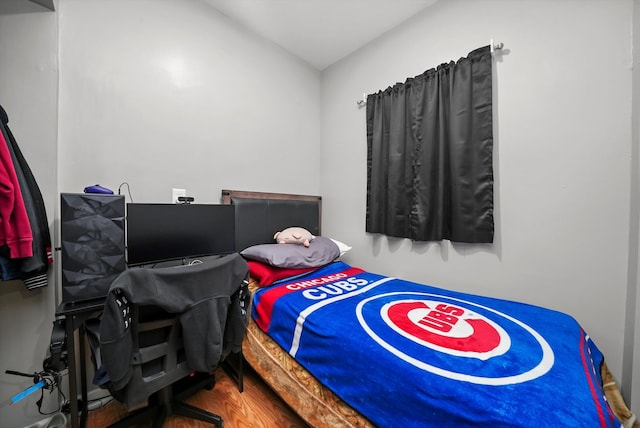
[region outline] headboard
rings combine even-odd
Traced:
[[[252,245],[268,243],[275,243],[273,236],[275,232],[294,226],[302,227],[310,231],[314,235],[318,237],[321,233],[321,204],[323,199],[319,196],[246,191],[222,190],[221,203],[226,204],[231,204],[235,205],[236,250],[240,251]]]

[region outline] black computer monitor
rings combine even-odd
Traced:
[[[231,253],[235,251],[235,218],[233,205],[182,204],[128,203],[126,220],[127,262],[129,266],[157,263],[159,262]]]

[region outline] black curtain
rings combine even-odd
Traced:
[[[493,213],[492,59],[489,45],[473,51],[465,58],[442,65],[367,97],[367,196],[366,231],[421,241],[445,240],[474,243],[492,243],[494,230]]]

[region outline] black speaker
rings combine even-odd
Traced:
[[[126,269],[125,252],[125,196],[100,194],[83,194],[61,193],[61,249],[62,271],[62,296],[64,302],[75,302],[105,297],[113,280]]]

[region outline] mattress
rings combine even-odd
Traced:
[[[347,404],[319,382],[303,367],[297,362],[279,345],[257,326],[255,321],[250,319],[243,347],[244,358],[258,374],[283,400],[311,426],[316,427],[371,427],[375,425]],[[603,382],[603,389],[608,403],[617,418],[622,422],[624,427],[634,427],[635,416],[629,411],[612,376],[604,362],[601,366],[601,375]],[[249,286],[252,294],[259,288],[257,282],[252,280]]]

